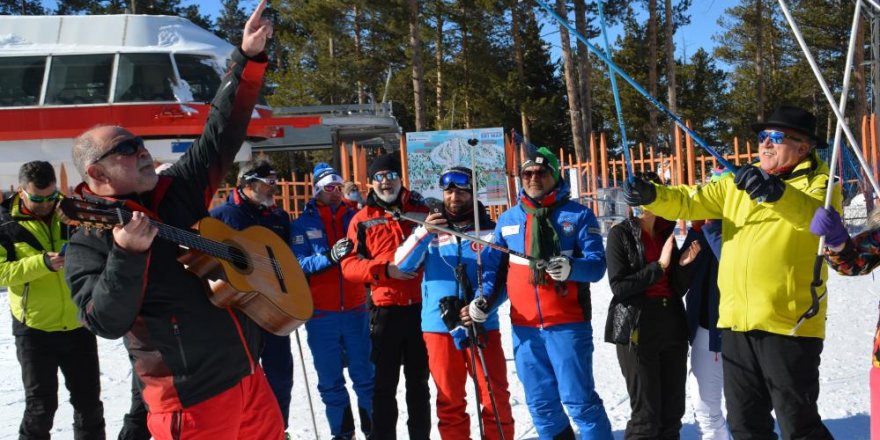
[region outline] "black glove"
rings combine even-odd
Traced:
[[[351,252],[353,248],[353,241],[347,238],[342,238],[335,243],[329,252],[328,256],[335,265],[343,258]]]
[[[734,182],[737,188],[748,193],[751,199],[759,203],[767,202],[770,203],[777,201],[781,198],[785,189],[785,185],[783,181],[777,177],[770,175],[761,168],[750,165],[745,165],[735,172]]]
[[[653,202],[656,198],[656,189],[654,183],[638,175],[628,179],[624,182],[623,189],[625,202],[631,206],[636,206],[647,205]]]
[[[460,311],[465,305],[464,301],[460,298],[456,296],[447,296],[439,299],[439,307],[441,318],[448,330],[452,330],[461,325],[462,321],[459,315]]]

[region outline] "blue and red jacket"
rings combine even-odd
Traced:
[[[557,283],[544,274],[546,283],[537,285],[531,283],[531,273],[528,260],[489,248],[483,253],[483,283],[486,292],[494,292],[497,274],[505,265],[509,266],[506,281],[511,307],[511,320],[514,325],[544,328],[561,324],[589,321],[591,316],[591,304],[589,283],[601,280],[606,270],[605,254],[597,220],[591,210],[576,202],[570,200],[552,210],[550,220],[558,234],[561,254],[570,258],[572,267],[569,279],[562,283]],[[496,244],[529,255],[530,244],[529,240],[533,217],[523,209],[523,203],[534,203],[521,191],[520,203],[503,213],[498,219],[493,238]],[[542,206],[547,206],[569,196],[569,185],[562,180],[558,187],[540,201]]]
[[[333,263],[329,256],[332,246],[340,239],[345,237],[350,222],[357,210],[344,203],[340,204],[335,213],[327,206],[319,206],[313,197],[307,204],[302,214],[291,224],[290,245],[309,281],[315,309],[325,311],[342,311],[364,307],[366,298],[363,284],[344,280],[339,265]]]
[[[347,280],[363,284],[369,289],[372,305],[380,307],[389,306],[403,306],[421,303],[421,294],[420,290],[421,274],[409,280],[400,280],[389,277],[387,271],[388,264],[393,263],[395,252],[415,227],[414,223],[407,221],[396,221],[381,205],[371,190],[367,197],[366,206],[355,214],[349,225],[347,235],[354,243],[354,252],[341,261],[343,275]],[[404,213],[427,213],[428,210],[419,194],[402,187],[397,204]]]
[[[423,226],[419,226],[398,249],[395,256],[395,262],[403,272],[415,272],[423,266],[421,327],[423,332],[447,333],[448,329],[441,317],[439,304],[441,299],[448,296],[457,296],[468,304],[473,298],[473,291],[463,292],[456,281],[455,268],[461,263],[465,265],[468,280],[471,287],[477,288],[476,244],[447,233],[432,234]],[[488,318],[484,325],[485,330],[499,330],[497,308],[507,297],[503,282],[495,286],[502,290],[496,295],[492,295],[493,301]],[[491,241],[495,224],[484,214],[481,219],[481,238],[486,241]],[[471,236],[477,235],[471,224],[468,229],[460,231]]]
[[[286,212],[274,206],[270,207],[261,207],[247,201],[237,188],[230,193],[224,204],[210,211],[210,216],[237,230],[242,230],[251,226],[259,225],[271,230],[284,240],[289,237],[290,217]]]

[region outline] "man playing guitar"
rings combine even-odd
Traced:
[[[179,246],[165,239],[154,240],[158,231],[149,219],[185,229],[208,215],[207,204],[221,182],[243,142],[267,64],[264,48],[273,31],[270,21],[262,16],[267,1],[262,0],[245,26],[241,46],[231,54],[232,62],[212,105],[203,134],[177,163],[157,177],[151,155],[144,147],[142,139],[119,126],[99,126],[84,133],[74,142],[73,159],[84,181],[76,191],[83,197],[124,201],[126,208],[134,212],[132,220],[108,233],[78,231],[71,240],[66,259],[66,276],[81,319],[91,331],[105,338],[123,337],[135,370],[142,384],[143,397],[149,411],[148,426],[154,439],[281,439],[284,435],[281,414],[257,360],[262,340],[262,330],[238,309],[214,307],[206,294],[206,284],[177,261]]]

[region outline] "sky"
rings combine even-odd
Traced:
[[[690,9],[691,23],[677,32],[675,37],[676,53],[677,58],[684,56],[690,57],[700,46],[711,53],[715,43],[711,38],[718,30],[717,20],[726,9],[740,2],[736,0],[692,0],[692,5]],[[183,0],[182,5],[197,4],[203,14],[207,15],[214,19],[219,15],[221,3],[219,0]],[[553,55],[555,59],[560,57],[558,30],[557,25],[546,22],[544,29],[544,37],[553,47]],[[622,26],[618,25],[609,29],[609,41],[612,45],[622,30]],[[241,5],[248,13],[256,4],[256,0],[242,0]],[[50,8],[54,7],[56,2],[52,0],[41,0],[44,5]],[[601,37],[591,40],[597,47],[604,48]]]

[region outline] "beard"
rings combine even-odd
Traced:
[[[391,204],[395,202],[398,198],[400,191],[400,187],[390,190],[390,192],[384,191],[376,191],[375,193],[378,198],[383,202],[387,204]]]

